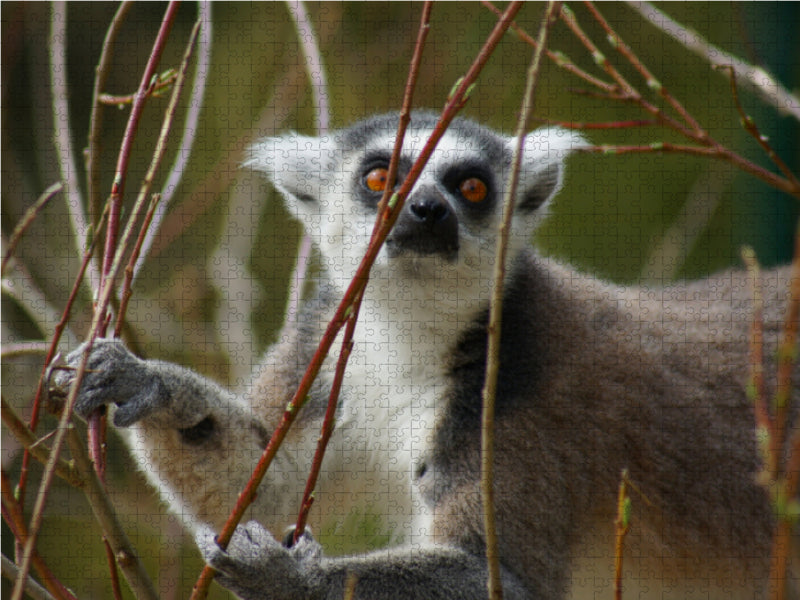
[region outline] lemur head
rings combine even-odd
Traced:
[[[471,293],[488,297],[505,188],[511,165],[514,141],[466,119],[456,119],[450,126],[412,190],[372,269],[371,279],[385,279],[407,287],[412,281],[435,281],[464,290],[464,286],[479,283]],[[389,114],[364,120],[347,129],[319,137],[310,137],[294,134],[265,139],[253,147],[249,165],[266,173],[322,252],[332,278],[344,287],[350,281],[369,243],[395,139],[398,114]],[[546,211],[546,205],[562,185],[564,157],[583,140],[576,133],[556,128],[537,130],[526,137],[510,240],[510,257],[523,248]],[[427,113],[414,113],[406,133],[396,186],[402,182],[435,127],[436,115]]]

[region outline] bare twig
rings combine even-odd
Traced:
[[[335,426],[335,417],[338,399],[348,360],[353,347],[353,336],[363,293],[358,296],[354,305],[354,309],[348,320],[338,360],[320,435],[301,503],[301,507],[294,530],[293,543],[297,543],[304,532],[308,516],[313,500],[313,494],[327,446]]]
[[[334,428],[336,408],[346,367],[353,345],[352,338],[356,325],[363,295],[363,287],[352,305],[352,310],[349,316],[331,388],[328,405],[321,429],[321,433],[304,493],[294,533],[294,543],[298,541],[304,530],[307,518],[313,499],[312,494],[315,488],[325,451]],[[408,123],[425,42],[430,26],[431,2],[426,2],[423,7],[421,20],[416,42],[409,69],[393,152],[390,161],[386,185],[382,199],[383,204],[379,203],[373,235],[378,230],[383,210],[387,205],[395,183],[399,160]]]
[[[108,277],[117,244],[117,238],[121,209],[121,203],[125,187],[127,170],[133,143],[148,94],[149,90],[153,84],[155,73],[177,12],[178,3],[173,1],[168,6],[141,79],[125,130],[117,161],[110,199],[111,204],[104,256],[104,261],[102,273],[103,281]]]
[[[617,516],[615,522],[615,567],[614,594],[615,600],[622,600],[622,583],[623,575],[622,570],[623,564],[624,542],[630,528],[631,512],[631,501],[627,492],[627,488],[629,483],[627,469],[623,469],[618,493],[617,508]]]
[[[511,2],[495,26],[466,74],[452,92],[432,133],[400,187],[392,196],[387,215],[383,218],[341,302],[329,324],[304,376],[244,489],[239,495],[237,503],[216,539],[221,548],[226,548],[242,516],[255,497],[257,488],[307,397],[308,393],[337,334],[346,322],[355,300],[366,284],[369,270],[402,208],[405,199],[450,123],[466,102],[475,81],[521,6],[521,2]],[[205,598],[214,573],[213,569],[206,566],[195,584],[192,596],[193,600]]]
[[[701,126],[683,106],[658,80],[647,68],[602,16],[592,2],[584,2],[584,4],[595,19],[606,32],[609,41],[612,45],[641,75],[649,88],[657,92],[690,127],[698,139],[704,139],[707,135]]]
[[[330,124],[330,108],[328,97],[327,79],[324,66],[314,30],[303,3],[299,0],[289,0],[287,3],[297,31],[297,37],[305,59],[306,72],[309,76],[315,108],[315,128],[318,135],[323,135],[328,131]],[[310,258],[311,240],[309,234],[304,232],[301,242],[295,266],[292,273],[286,311],[286,323],[294,323],[298,313],[303,288]]]
[[[800,99],[782,86],[772,75],[762,68],[752,65],[709,43],[696,32],[676,22],[648,2],[631,1],[627,4],[654,26],[668,35],[685,47],[715,66],[730,68],[738,78],[745,82],[760,95],[763,100],[782,114],[789,114],[800,121]]]
[[[7,401],[2,397],[1,411],[3,424],[7,427],[23,447],[30,451],[34,458],[46,464],[50,458],[50,451],[38,440],[33,432],[22,421]],[[71,485],[79,488],[84,485],[83,479],[74,466],[62,459],[58,459],[55,466],[55,473]]]
[[[165,91],[169,89],[175,82],[177,75],[172,69],[159,74],[147,91],[148,95],[152,97],[159,97],[163,96]],[[132,104],[136,98],[136,94],[120,95],[115,95],[103,93],[99,97],[100,104],[122,106]]]
[[[128,263],[125,269],[125,276],[122,287],[121,293],[119,313],[114,332],[114,337],[119,337],[122,331],[129,301],[132,296],[132,284],[134,272],[134,264],[139,257],[145,234],[150,228],[155,210],[160,204],[161,194],[154,193],[145,216]]]
[[[197,125],[204,102],[204,94],[210,71],[212,40],[212,3],[204,0],[198,3],[198,20],[201,24],[197,46],[197,58],[192,81],[192,88],[188,100],[182,135],[179,145],[181,151],[176,153],[174,160],[161,191],[161,200],[153,217],[152,224],[146,232],[140,253],[134,266],[133,281],[137,279],[147,258],[173,199],[190,157],[198,129]]]
[[[34,600],[54,600],[54,597],[49,594],[46,589],[32,579],[28,579],[25,588],[25,592]],[[19,573],[17,566],[8,558],[4,555],[1,556],[2,564],[2,574],[11,581],[15,580]]]
[[[49,347],[48,342],[34,341],[23,341],[4,344],[0,352],[0,356],[3,360],[25,355],[33,355],[46,354]]]
[[[719,68],[728,71],[730,76],[731,92],[733,99],[740,116],[742,126],[757,142],[762,148],[767,155],[784,175],[793,185],[796,189],[800,189],[800,182],[785,162],[781,159],[770,145],[766,136],[762,135],[754,121],[744,110],[740,102],[735,71],[731,65],[726,65]]]
[[[797,356],[798,327],[800,327],[800,228],[795,236],[795,249],[789,287],[789,299],[778,354],[776,382],[772,412],[767,403],[767,391],[763,381],[763,303],[758,263],[751,248],[743,250],[743,258],[753,279],[754,311],[751,329],[751,377],[750,390],[755,405],[756,437],[763,466],[757,480],[769,493],[776,520],[770,564],[771,599],[778,600],[786,599],[788,580],[788,565],[794,544],[793,533],[800,514],[800,506],[797,494],[800,483],[800,430],[793,421],[791,401],[792,372]],[[792,431],[787,450],[786,439],[788,429]]]
[[[95,72],[92,111],[90,117],[90,126],[88,138],[88,147],[85,153],[85,160],[87,175],[87,194],[89,198],[89,212],[92,223],[96,225],[99,220],[101,212],[101,203],[99,159],[102,152],[101,143],[101,129],[103,106],[99,99],[101,93],[105,86],[110,71],[113,57],[114,41],[129,11],[134,4],[131,0],[126,0],[120,4],[105,35],[100,57]]]
[[[495,525],[493,476],[494,470],[494,409],[499,368],[504,285],[507,251],[526,133],[530,117],[533,113],[535,95],[542,56],[547,43],[549,32],[558,14],[561,3],[550,1],[541,22],[534,53],[527,74],[526,86],[515,134],[515,143],[512,160],[512,166],[503,201],[502,221],[495,252],[495,264],[489,314],[487,359],[485,380],[482,392],[481,453],[481,482],[486,550],[489,577],[487,582],[489,597],[493,600],[502,599],[502,586],[500,574],[498,539]]]
[[[69,425],[67,437],[75,467],[86,481],[84,491],[94,514],[113,550],[114,556],[137,599],[149,599],[157,600],[157,594],[154,587],[136,554],[115,513],[111,501],[95,471],[84,448],[82,441],[74,427]]]
[[[14,229],[8,241],[2,261],[2,267],[0,267],[0,273],[5,274],[6,269],[8,262],[13,254],[22,236],[27,229],[49,202],[63,187],[62,182],[56,182],[46,189],[30,208],[28,209]]]
[[[28,535],[20,503],[13,493],[10,479],[4,469],[0,471],[0,491],[2,495],[2,515],[17,542],[24,542]],[[33,552],[32,562],[44,585],[52,595],[61,600],[76,600],[73,594],[58,580],[38,553]],[[20,576],[18,570],[14,577]]]
[[[595,87],[604,91],[608,94],[615,92],[616,88],[613,84],[604,81],[595,77],[578,67],[561,52],[552,50],[545,48],[545,55],[555,64],[566,71],[571,73]],[[516,23],[512,23],[512,28],[519,37],[528,44],[536,48],[537,42]],[[490,2],[486,0],[482,0],[482,4],[498,16],[502,12]]]
[[[83,259],[69,296],[59,319],[50,338],[50,345],[42,369],[32,405],[30,421],[30,430],[35,430],[38,424],[42,398],[47,382],[48,370],[56,355],[58,346],[63,334],[69,331],[67,324],[83,278],[92,256],[107,216],[107,212],[104,212],[98,224],[98,228],[89,246],[83,253]],[[23,455],[18,486],[20,502],[24,499],[30,458],[27,448]],[[69,340],[72,346],[77,340]]]
[[[188,40],[181,63],[177,72],[171,96],[162,121],[162,126],[156,142],[149,166],[142,180],[135,207],[143,207],[166,150],[167,141],[171,131],[174,117],[183,88],[187,72],[202,22],[198,20],[195,24]],[[134,248],[133,253],[121,294],[123,297],[130,294],[130,286],[133,280],[133,266],[138,258],[144,240],[143,235],[149,229],[152,217],[161,197],[158,193],[154,197],[141,228],[141,232]],[[126,314],[120,310],[117,316],[117,332],[121,329]],[[128,222],[134,222],[138,217],[138,213],[135,209]]]
[[[51,6],[51,22],[49,43],[50,71],[54,134],[54,143],[58,158],[59,167],[77,251],[81,253],[87,238],[88,230],[83,201],[78,182],[78,171],[72,141],[72,131],[69,119],[69,105],[67,79],[67,2],[54,2]],[[97,290],[99,282],[97,269],[89,265],[89,279],[92,290]]]
[[[775,188],[800,199],[800,189],[788,180],[743,158],[734,152],[718,144],[708,147],[693,146],[666,142],[655,142],[647,145],[603,145],[579,147],[576,151],[583,152],[617,155],[636,153],[676,153],[707,157],[723,160],[756,177]]]
[[[301,50],[305,58],[306,70],[309,76],[315,109],[315,128],[320,136],[328,131],[330,124],[330,110],[325,70],[315,33],[302,1],[298,0],[289,0],[287,4],[296,27]]]

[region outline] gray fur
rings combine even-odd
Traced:
[[[219,581],[245,599],[341,598],[348,575],[356,575],[355,598],[483,598],[486,594],[480,490],[480,393],[484,377],[487,307],[500,205],[511,159],[512,141],[474,123],[456,120],[421,176],[372,271],[341,396],[336,428],[323,468],[310,518],[316,530],[362,511],[380,514],[396,539],[391,548],[362,555],[329,558],[308,535],[290,549],[271,537],[294,519],[311,460],[333,372],[333,360],[326,361],[309,401],[267,475],[251,512],[269,529],[253,521],[239,527],[226,553],[215,545],[213,534],[228,513],[293,392],[370,238],[376,195],[361,184],[366,170],[389,159],[397,115],[380,116],[320,139],[291,134],[257,143],[247,164],[266,173],[319,246],[327,269],[318,296],[304,307],[296,325],[287,324],[255,372],[248,392],[233,395],[187,369],[134,357],[117,341],[97,341],[78,401],[80,415],[100,405],[117,403],[115,423],[125,429],[133,454],[167,502],[194,529],[204,558],[220,571]],[[634,511],[625,560],[625,595],[694,598],[762,598],[766,590],[772,517],[765,492],[754,480],[758,467],[751,404],[746,395],[751,294],[744,273],[734,271],[664,288],[617,287],[534,254],[527,242],[563,182],[565,156],[583,140],[572,132],[549,128],[528,136],[511,238],[512,268],[505,292],[496,432],[496,505],[505,591],[508,598],[586,598],[611,594],[616,493],[622,468],[630,471]],[[766,373],[774,373],[774,353],[787,298],[788,269],[766,273],[765,320]],[[430,133],[434,117],[419,113],[412,118],[400,166],[402,179]],[[488,185],[487,200],[475,206],[459,196],[458,182],[477,175]],[[72,376],[59,374],[58,384],[68,385]]]

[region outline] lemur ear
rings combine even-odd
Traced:
[[[576,148],[586,145],[586,141],[579,133],[561,128],[554,127],[536,130],[526,135],[518,188],[517,209],[524,213],[532,213],[541,209],[555,196],[562,186],[565,159]],[[510,139],[509,144],[514,145],[514,140]]]
[[[263,139],[250,147],[250,157],[243,165],[265,173],[274,186],[284,197],[290,208],[303,210],[303,205],[309,206],[319,203],[322,187],[331,181],[332,175],[336,169],[336,145],[330,136],[315,137],[305,136],[293,132],[283,136]]]

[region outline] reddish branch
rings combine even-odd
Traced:
[[[28,533],[22,510],[13,492],[10,480],[4,469],[0,474],[2,494],[2,512],[3,518],[11,531],[15,539],[23,543],[28,539]],[[45,588],[56,598],[60,600],[77,600],[73,594],[58,580],[38,553],[34,552],[32,559],[33,566],[39,575]]]
[[[335,415],[342,382],[347,364],[353,345],[352,339],[357,321],[363,294],[363,288],[353,303],[353,310],[349,316],[332,386],[319,440],[302,500],[300,511],[294,531],[294,543],[298,541],[304,530],[313,499],[312,495],[315,488],[324,455],[335,425]],[[395,182],[406,129],[410,119],[410,113],[425,41],[430,27],[430,16],[433,2],[425,2],[418,35],[410,65],[398,127],[387,176],[387,184],[378,209],[378,214],[382,215],[388,204]],[[376,221],[373,231],[373,239],[379,228],[380,216]]]

